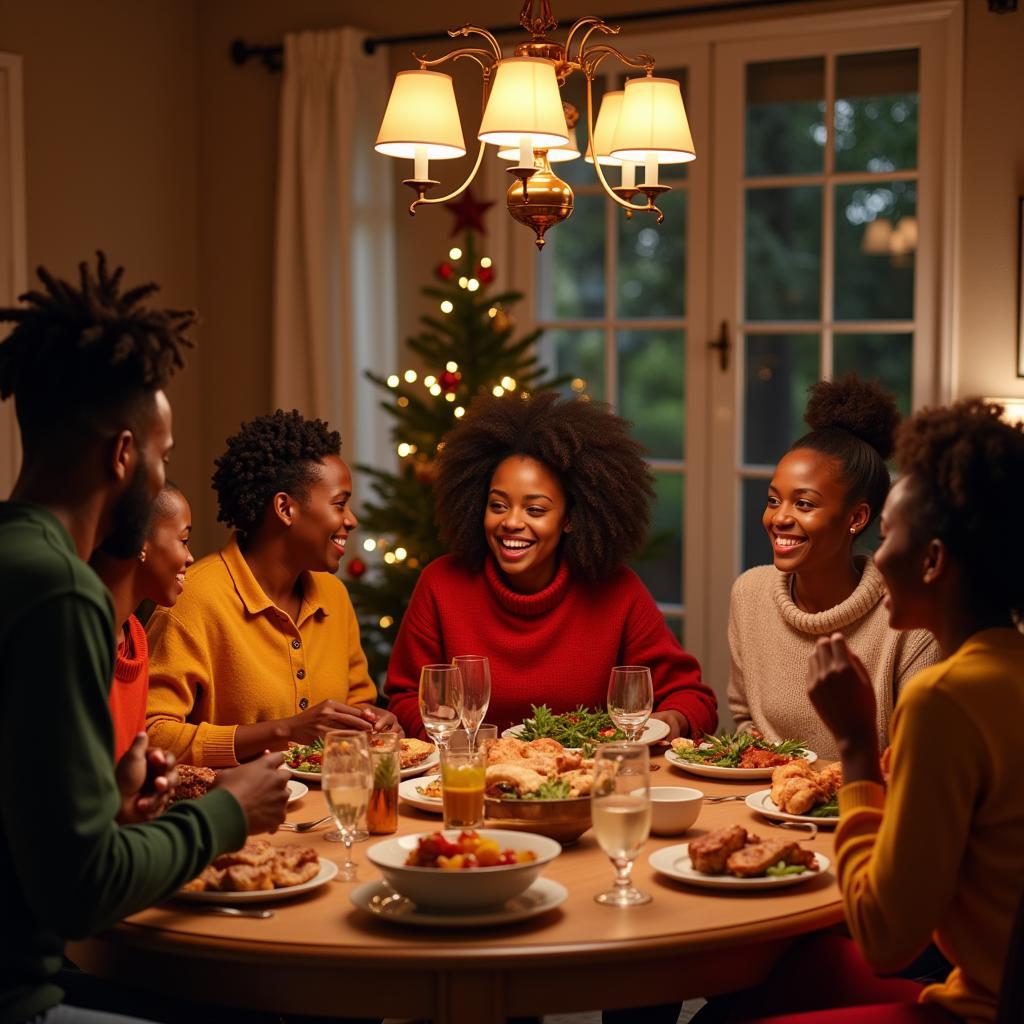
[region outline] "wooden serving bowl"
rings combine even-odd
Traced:
[[[576,842],[583,833],[591,827],[591,803],[589,795],[565,799],[501,799],[486,797],[485,802],[485,824],[490,827],[529,832],[552,838],[565,845]]]

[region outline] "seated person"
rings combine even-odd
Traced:
[[[730,708],[739,731],[758,730],[772,741],[799,739],[825,759],[836,760],[839,749],[807,699],[805,667],[819,637],[841,629],[866,666],[876,693],[878,739],[883,748],[888,744],[890,720],[900,686],[916,672],[937,659],[936,643],[926,630],[895,631],[887,623],[883,581],[870,556],[854,555],[856,541],[878,515],[891,484],[885,461],[890,455],[899,414],[891,397],[878,386],[849,375],[838,382],[821,382],[813,387],[804,417],[812,431],[796,441],[777,465],[769,485],[763,523],[772,544],[774,565],[754,567],[741,575],[732,587],[729,623],[731,666],[728,694]]]
[[[445,439],[435,488],[439,526],[450,553],[431,562],[421,573],[390,658],[386,688],[390,706],[408,735],[425,736],[418,706],[418,675],[423,664],[449,662],[454,655],[477,652],[490,658],[492,693],[487,719],[501,728],[523,721],[534,703],[562,713],[579,705],[604,708],[611,667],[624,664],[648,665],[653,675],[655,718],[667,722],[672,737],[712,732],[717,720],[715,696],[701,681],[699,664],[679,645],[642,581],[624,564],[641,550],[646,539],[653,488],[641,447],[628,435],[627,424],[600,404],[579,400],[560,401],[551,391],[525,399],[480,397]]]
[[[114,730],[114,757],[116,762],[126,753],[138,735],[146,732],[146,708],[148,689],[148,649],[145,628],[133,612],[143,601],[172,608],[183,588],[186,570],[194,561],[188,546],[191,529],[191,511],[188,501],[176,485],[167,481],[157,497],[141,550],[132,558],[115,558],[101,546],[91,558],[91,565],[110,591],[114,602],[115,620],[121,624],[109,701]]]
[[[212,480],[219,500],[219,518],[237,531],[221,552],[203,558],[190,569],[188,586],[173,608],[156,610],[148,626],[151,673],[146,726],[151,741],[191,764],[220,768],[249,760],[267,749],[281,749],[291,741],[307,745],[332,728],[391,729],[395,716],[373,706],[376,693],[360,643],[358,623],[346,588],[336,576],[348,537],[358,523],[350,507],[352,481],[349,468],[340,457],[341,436],[319,419],[306,420],[297,412],[278,412],[249,421],[229,441]]]

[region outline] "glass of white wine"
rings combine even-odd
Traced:
[[[592,814],[593,830],[601,848],[609,856],[617,872],[613,888],[594,897],[598,903],[623,907],[648,903],[652,897],[633,886],[630,877],[634,863],[649,835],[651,814],[650,806],[649,754],[646,744],[602,744],[595,750],[592,792]]]
[[[459,727],[462,714],[462,679],[460,670],[452,664],[439,664],[422,666],[419,687],[419,707],[425,730],[439,749],[446,749],[450,735]]]
[[[613,722],[625,735],[628,742],[638,741],[653,710],[653,685],[649,667],[628,665],[612,667],[610,675],[607,697],[608,714]]]
[[[491,693],[491,683],[488,657],[476,655],[453,656],[452,665],[459,669],[462,681],[462,707],[461,722],[470,739],[470,749],[474,748],[478,730],[486,715],[489,705]]]
[[[339,867],[341,881],[356,881],[357,866],[352,858],[352,846],[360,819],[365,815],[372,783],[372,764],[366,733],[360,730],[334,730],[325,735],[321,778],[322,790],[345,845],[346,861]]]

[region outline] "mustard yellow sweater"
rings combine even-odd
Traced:
[[[847,784],[840,792],[841,821],[836,835],[837,871],[849,926],[866,958],[881,972],[904,967],[932,938],[956,968],[944,984],[926,987],[921,1000],[935,1002],[972,1024],[994,1020],[1013,918],[1024,888],[1024,755],[1020,732],[1024,714],[1024,636],[1011,629],[993,629],[976,634],[949,658],[920,672],[907,684],[898,701],[893,721],[889,793],[873,782]]]
[[[327,573],[307,573],[302,577],[303,599],[297,623],[266,597],[233,539],[222,551],[198,561],[188,572],[184,591],[173,609],[158,609],[148,625],[150,667],[147,726],[151,743],[172,751],[182,762],[213,767],[235,766],[234,737],[236,726],[292,716],[329,697],[350,704],[372,703],[377,696],[360,643],[358,625],[348,593],[339,579]]]

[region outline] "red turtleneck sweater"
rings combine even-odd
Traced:
[[[127,621],[127,630],[123,631],[124,640],[117,649],[114,677],[109,696],[109,705],[114,727],[114,759],[115,765],[127,751],[137,734],[146,731],[146,708],[148,688],[148,647],[145,629],[135,615],[130,615]]]
[[[624,664],[648,665],[652,672],[656,711],[677,710],[687,718],[692,733],[713,732],[717,722],[716,697],[701,681],[699,664],[673,637],[647,589],[634,572],[623,567],[601,585],[586,585],[572,578],[563,563],[551,584],[541,592],[527,596],[510,590],[490,556],[482,572],[467,571],[449,555],[432,561],[420,576],[392,652],[385,689],[390,705],[407,735],[426,738],[418,708],[418,678],[422,665],[448,663],[454,655],[477,654],[489,657],[493,692],[486,720],[502,729],[528,718],[531,704],[546,704],[557,713],[582,705],[604,708],[611,667]]]

